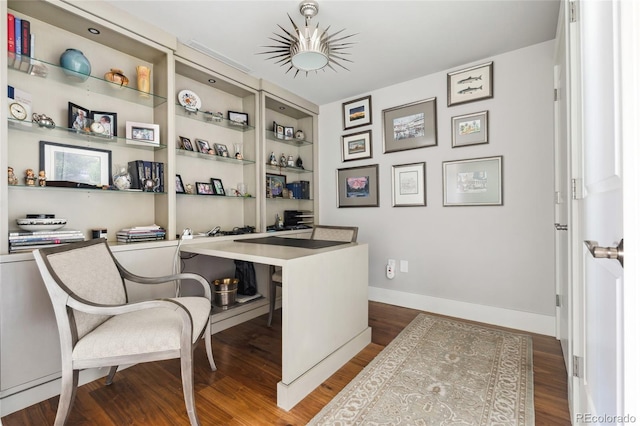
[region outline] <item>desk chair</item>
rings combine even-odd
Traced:
[[[357,240],[358,227],[336,226],[315,225],[312,232],[310,239],[330,241],[356,242]],[[270,275],[271,277],[269,287],[270,306],[267,325],[270,327],[272,322],[273,314],[275,309],[276,287],[282,287],[282,269],[272,265],[270,268]]]
[[[211,370],[216,370],[211,348],[210,318],[211,302],[211,290],[208,281],[195,273],[184,273],[162,277],[150,278],[134,275],[123,268],[114,257],[104,239],[96,239],[51,248],[37,250],[33,253],[53,305],[60,337],[62,361],[62,387],[55,422],[55,426],[64,425],[73,404],[78,384],[79,371],[86,368],[111,367],[106,379],[107,386],[111,384],[119,365],[180,358],[183,390],[186,407],[191,425],[199,425],[194,400],[193,375],[193,350],[203,336]],[[184,279],[195,280],[203,286],[204,297],[179,297],[133,303],[129,303],[124,279],[143,284],[158,284]]]

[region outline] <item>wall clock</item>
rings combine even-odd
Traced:
[[[12,116],[16,119],[22,121],[26,119],[27,117],[27,112],[25,107],[19,103],[18,102],[14,102],[9,105],[9,109]]]

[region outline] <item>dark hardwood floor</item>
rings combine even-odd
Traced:
[[[209,370],[203,343],[195,351],[195,381],[197,409],[202,425],[304,425],[370,362],[420,311],[370,301],[369,321],[373,334],[372,343],[321,385],[288,413],[276,407],[276,385],[280,378],[281,347],[280,310],[275,314],[273,328],[266,328],[266,315],[213,335],[213,349],[218,371],[213,372]],[[80,386],[67,425],[189,425],[181,388],[179,359],[159,362],[140,364],[117,373],[112,386],[105,386],[102,379]],[[567,378],[559,342],[554,338],[531,333],[533,341],[534,389],[536,425],[570,425],[567,398]],[[58,396],[1,418],[3,426],[50,425],[54,422]]]

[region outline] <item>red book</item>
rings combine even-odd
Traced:
[[[22,18],[21,28],[22,52],[23,55],[30,57],[31,55],[30,49],[31,45],[30,40],[30,22]]]
[[[8,36],[8,52],[10,52],[15,53],[15,26],[14,15],[10,14],[7,14]]]

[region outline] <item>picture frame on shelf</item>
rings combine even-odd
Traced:
[[[182,175],[176,174],[175,179],[176,189],[176,193],[179,194],[184,194],[186,193],[185,188],[181,176]]]
[[[443,206],[498,206],[503,204],[502,192],[503,184],[503,156],[498,156],[490,157],[449,161],[443,162]]]
[[[44,141],[40,141],[40,159],[39,170],[44,170],[48,181],[64,181],[70,184],[84,184],[94,186],[108,186],[112,184],[112,152],[108,150],[70,145]]]
[[[160,127],[158,124],[127,121],[126,124],[126,144],[140,145],[159,146],[160,144]]]
[[[383,152],[388,153],[428,147],[437,146],[437,136],[436,97],[431,98],[386,109],[382,111],[383,129]]]
[[[452,147],[454,148],[488,143],[488,111],[479,112],[455,117],[452,117]]]
[[[213,195],[223,196],[226,195],[225,192],[223,184],[221,179],[215,178],[211,178],[211,183],[213,187],[214,193]]]
[[[273,124],[273,128],[274,136],[279,139],[284,139],[284,131],[285,133],[284,127],[285,126],[281,125],[274,121]]]
[[[348,168],[337,169],[336,173],[337,189],[337,205],[339,208],[352,207],[379,207],[379,164],[368,165]]]
[[[289,140],[293,139],[294,137],[294,129],[293,127],[285,126],[284,129],[284,139]]]
[[[493,98],[493,61],[481,64],[448,73],[447,78],[448,105],[449,107],[475,101]]]
[[[348,101],[342,104],[343,110],[343,130],[348,130],[372,124],[371,105],[371,95]]]
[[[210,182],[196,182],[196,193],[199,195],[215,195],[213,184]]]
[[[426,206],[426,162],[419,162],[417,163],[394,165],[392,167],[392,186],[393,190],[392,205],[394,207]]]
[[[83,132],[88,133],[91,131],[90,128],[91,121],[90,117],[91,115],[90,110],[74,103],[68,101],[68,127],[73,130],[77,132]]]
[[[198,149],[199,152],[205,154],[209,154],[211,150],[211,148],[208,142],[208,141],[201,139],[195,139]]]
[[[284,189],[286,188],[286,175],[272,174],[267,173],[266,176],[267,198],[283,198]]]
[[[179,138],[181,145],[180,147],[185,150],[190,151],[194,151],[194,148],[190,139],[182,136],[179,136]]]
[[[216,153],[218,156],[229,157],[228,147],[224,144],[218,143],[214,143],[214,149]]]
[[[249,122],[249,115],[246,113],[239,112],[233,111],[228,111],[228,120],[229,120],[231,124],[243,126],[248,126]]]
[[[103,135],[110,137],[117,137],[117,113],[111,112],[95,111],[91,111],[91,120],[94,122],[100,123],[104,129]]]
[[[371,130],[365,131],[343,136],[341,141],[342,149],[342,161],[344,162],[363,159],[372,158],[371,142],[372,134]]]

